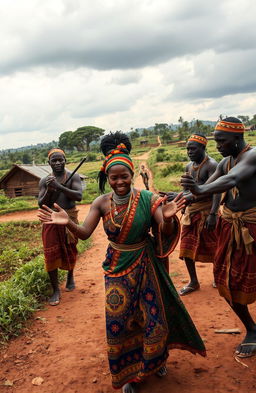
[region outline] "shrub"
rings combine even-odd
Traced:
[[[161,162],[165,161],[165,155],[162,153],[157,153],[156,156],[156,162]]]
[[[97,159],[97,154],[92,152],[89,152],[87,155],[87,161],[96,161]]]
[[[44,269],[43,256],[40,256],[20,267],[10,279],[0,283],[0,296],[1,300],[0,307],[0,341],[2,342],[8,339],[12,336],[17,335],[22,327],[24,322],[39,305],[39,301],[45,299],[48,294],[49,286],[49,282],[48,275]]]
[[[172,165],[169,165],[161,170],[161,176],[165,177],[169,175],[170,174],[179,172],[183,172],[184,171],[184,167],[183,165],[179,163],[176,163]]]

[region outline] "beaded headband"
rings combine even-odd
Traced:
[[[216,124],[215,129],[216,131],[220,131],[236,133],[244,133],[245,129],[245,127],[243,123],[235,123],[221,120]]]
[[[193,141],[203,144],[205,146],[206,146],[208,141],[207,140],[205,137],[194,134],[193,136],[192,134],[188,140],[189,143],[189,141]]]
[[[110,151],[110,152],[106,157],[100,170],[102,172],[107,173],[108,170],[114,165],[123,165],[125,166],[133,172],[134,172],[134,166],[132,161],[129,155],[123,152],[124,148],[125,150],[126,148],[125,144],[121,143],[114,149]]]
[[[54,153],[61,153],[65,158],[65,153],[62,149],[56,148],[51,149],[48,153],[48,158],[50,158],[50,156]]]

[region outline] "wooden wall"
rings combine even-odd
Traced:
[[[6,180],[3,184],[3,188],[6,196],[10,197],[11,198],[22,196],[38,196],[39,188],[39,179],[22,170],[18,168],[17,168],[15,172],[8,178]]]

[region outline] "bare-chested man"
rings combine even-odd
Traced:
[[[218,238],[217,251],[214,266],[214,276],[220,295],[225,298],[244,325],[247,333],[244,339],[235,352],[238,357],[248,357],[256,354],[256,325],[248,309],[248,305],[256,300],[256,184],[255,180],[256,172],[256,149],[247,145],[244,139],[244,124],[238,119],[231,116],[218,122],[215,129],[214,137],[217,144],[217,148],[224,158],[219,164],[216,171],[205,185],[197,185],[191,175],[184,175],[181,182],[183,186],[189,189],[196,195],[211,195],[215,193],[223,193],[224,204],[222,216],[219,220],[217,230]]]
[[[219,207],[220,197],[211,198],[213,197],[206,196],[205,198],[192,199],[192,203],[186,207],[185,213],[182,219],[182,228],[180,248],[180,258],[185,260],[190,278],[190,283],[180,290],[180,295],[184,296],[200,288],[200,285],[197,276],[195,262],[213,262],[216,248],[216,236],[215,229],[217,221],[217,216]],[[215,171],[218,164],[215,160],[207,155],[205,150],[207,143],[207,138],[200,134],[192,134],[188,140],[187,145],[187,153],[190,161],[186,168],[186,173],[189,173],[198,184],[204,184]]]
[[[190,278],[190,282],[180,290],[179,294],[183,296],[200,289],[200,286],[196,271],[195,261],[213,263],[216,247],[216,241],[217,241],[215,229],[217,221],[217,217],[220,201],[220,195],[201,197],[193,197],[190,191],[184,188],[184,195],[188,203],[181,221],[182,227],[179,258],[185,260],[186,265]],[[191,161],[186,167],[185,171],[191,175],[197,184],[204,184],[215,171],[217,166],[217,162],[206,154],[207,137],[198,133],[191,135],[187,142],[187,154]],[[173,199],[178,193],[168,192],[168,199]],[[165,193],[159,193],[162,195]]]
[[[66,290],[71,291],[75,288],[75,284],[73,274],[77,253],[77,238],[71,232],[67,231],[64,226],[52,225],[43,225],[42,235],[45,259],[45,266],[51,282],[53,293],[49,300],[49,305],[55,305],[59,304],[60,298],[60,291],[58,281],[58,267],[68,271],[66,285]],[[49,164],[52,169],[53,174],[43,178],[39,184],[39,197],[38,201],[40,208],[43,204],[52,207],[55,202],[66,210],[70,217],[74,222],[78,223],[77,216],[77,211],[75,205],[75,201],[80,201],[82,198],[82,187],[80,178],[77,173],[65,184],[70,172],[65,169],[66,160],[64,151],[57,148],[51,150],[48,154]]]
[[[182,228],[180,248],[180,258],[185,260],[186,265],[190,278],[190,282],[180,290],[180,295],[184,296],[200,288],[200,285],[197,276],[195,262],[209,262],[213,264],[216,247],[216,234],[215,230],[220,199],[217,195],[214,199],[210,196],[201,198],[193,199],[190,205],[186,207],[185,213],[182,219]],[[194,134],[188,139],[187,146],[187,154],[191,161],[186,167],[186,173],[189,173],[198,184],[204,184],[215,171],[217,166],[217,162],[206,154],[207,138],[200,134]]]

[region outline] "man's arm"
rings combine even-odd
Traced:
[[[47,206],[52,206],[52,205],[55,201],[57,198],[57,194],[51,186],[47,185],[47,179],[48,177],[41,179],[39,183],[39,187],[38,204],[41,208],[43,204]]]
[[[61,191],[68,199],[76,201],[81,201],[82,199],[82,186],[80,176],[77,174],[76,174],[72,177],[71,184],[68,186],[66,186],[61,184],[57,182],[55,182],[56,186],[56,190],[60,193]]]
[[[254,150],[244,160],[240,162],[225,175],[216,178],[216,173],[203,185],[198,186],[190,176],[186,175],[182,177],[181,184],[190,189],[193,194],[200,195],[204,195],[216,193],[221,193],[229,190],[236,186],[240,181],[245,181],[255,175],[256,167],[256,155]]]

